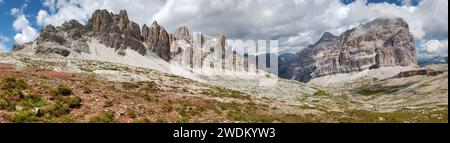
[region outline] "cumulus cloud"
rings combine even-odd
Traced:
[[[416,17],[419,21],[417,22],[421,23],[426,34],[425,33],[426,38],[441,37],[448,37],[448,1],[446,0],[422,0],[420,4],[413,11]]]
[[[19,44],[21,44],[32,41],[37,37],[38,37],[39,33],[33,28],[23,12],[23,8],[27,7],[26,6],[25,4],[22,9],[14,8],[11,11],[11,15],[15,16],[16,18],[13,23],[13,27],[16,32],[18,32],[14,37],[14,41]]]
[[[152,18],[172,28],[182,25],[186,25],[196,31],[201,31],[211,34],[223,31],[230,37],[244,39],[252,38],[263,39],[273,39],[280,40],[280,47],[286,49],[297,49],[291,47],[305,47],[320,38],[323,33],[327,31],[337,35],[368,20],[381,17],[388,18],[400,17],[404,19],[409,23],[411,31],[416,39],[420,40],[436,36],[448,36],[448,0],[428,0],[420,2],[418,6],[413,6],[407,1],[403,2],[409,4],[402,6],[387,3],[367,4],[367,1],[361,0],[346,5],[337,0],[305,0],[275,1],[240,0],[218,1],[201,0],[189,1],[168,0],[167,4]]]
[[[94,0],[96,1],[88,0],[44,0],[43,5],[49,9],[49,11],[41,10],[38,15],[37,18],[39,24],[44,25],[52,24],[53,25],[60,25],[66,21],[74,19],[86,24],[88,20],[93,12],[98,9],[106,9],[112,12],[117,13],[122,9],[126,9],[131,19],[141,24],[146,23],[151,23],[152,17],[155,13],[157,13],[164,3],[165,0]]]
[[[44,25],[44,21],[48,15],[47,11],[43,10],[41,10],[38,12],[38,16],[36,18],[37,23],[41,25]]]
[[[10,38],[3,35],[0,35],[0,52],[7,52],[6,44],[5,43],[10,41]]]
[[[421,46],[423,50],[427,55],[423,55],[426,56],[447,56],[448,54],[448,39],[444,40],[437,40],[433,39],[435,40],[422,41],[421,44]]]
[[[282,1],[262,0],[147,0],[123,0],[111,2],[111,0],[45,0],[44,5],[50,10],[38,12],[37,22],[43,25],[49,24],[58,25],[73,18],[86,23],[91,13],[98,9],[107,9],[116,13],[122,9],[126,9],[131,19],[141,24],[149,24],[155,19],[170,31],[174,31],[179,26],[188,26],[191,32],[202,32],[209,35],[214,35],[223,31],[229,39],[279,40],[281,50],[297,51],[319,39],[324,32],[330,32],[337,35],[368,20],[383,17],[401,17],[407,21],[414,36],[418,41],[434,39],[438,37],[448,37],[448,0],[423,0],[416,6],[411,5],[411,0],[403,0],[403,6],[385,3],[376,3],[367,4],[367,0],[358,0],[348,5],[342,3],[338,0],[286,0]]]

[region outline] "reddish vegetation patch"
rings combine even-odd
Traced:
[[[0,76],[18,76],[19,74],[18,72],[12,71],[10,70],[15,69],[15,65],[9,64],[0,63]]]
[[[15,65],[9,64],[0,63],[0,70],[4,70],[15,69]]]
[[[71,78],[78,77],[77,75],[73,73],[61,72],[54,71],[36,68],[33,68],[29,67],[31,68],[26,68],[23,72],[26,73],[33,74],[46,77],[61,78]],[[21,75],[22,72],[14,71],[13,71],[16,67],[15,65],[9,64],[0,63],[0,76],[17,76]]]
[[[17,72],[7,71],[1,71],[0,69],[0,76],[18,76],[21,74]]]
[[[36,72],[36,74],[41,76],[48,77],[61,78],[65,78],[76,77],[76,74],[63,72],[47,71],[39,71],[41,72]]]
[[[32,73],[40,76],[49,77],[60,78],[64,78],[77,77],[76,74],[73,73],[61,72],[54,71],[41,69],[35,68],[27,68],[26,67],[25,72],[30,73]]]

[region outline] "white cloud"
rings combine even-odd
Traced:
[[[420,4],[414,11],[414,13],[416,17],[422,25],[423,29],[426,33],[426,35],[425,33],[426,38],[432,38],[438,36],[443,36],[448,37],[448,1],[446,0],[422,0]]]
[[[439,37],[448,37],[448,0],[423,0],[416,6],[412,6],[410,0],[404,0],[404,7],[389,3],[366,4],[366,0],[360,0],[348,5],[343,4],[338,0],[286,0],[282,1],[264,0],[149,0],[123,0],[111,2],[111,0],[45,0],[44,4],[51,10],[39,12],[37,22],[43,25],[49,24],[58,25],[75,18],[85,24],[93,11],[97,9],[107,9],[115,13],[122,9],[126,9],[131,19],[141,24],[145,23],[149,24],[155,19],[170,31],[174,31],[177,26],[188,26],[191,32],[202,32],[212,36],[223,31],[229,39],[256,39],[279,40],[281,50],[285,49],[295,51],[312,43],[319,39],[322,34],[327,31],[337,35],[352,27],[356,26],[365,21],[380,17],[401,17],[407,21],[414,36],[418,41],[427,40]]]
[[[448,55],[448,39],[444,40],[436,40],[422,41],[421,44],[420,44],[423,50],[424,53],[428,55],[433,56],[439,55],[444,56]]]
[[[153,18],[159,21],[172,29],[181,25],[186,25],[196,31],[200,31],[212,34],[225,31],[227,35],[233,38],[251,38],[274,39],[280,40],[281,47],[305,47],[319,39],[322,34],[327,31],[337,35],[352,27],[356,26],[360,23],[374,18],[385,17],[391,18],[396,17],[401,17],[409,23],[411,31],[416,39],[420,40],[438,35],[444,36],[448,35],[448,0],[427,0],[422,2],[417,6],[399,6],[387,3],[367,4],[365,0],[360,0],[348,5],[340,3],[339,0],[313,0],[269,1],[247,0],[212,1],[206,0],[190,0],[181,2],[177,0],[169,0],[166,4]],[[305,33],[308,33],[307,38]]]
[[[52,24],[53,25],[60,25],[66,21],[74,19],[78,20],[82,23],[86,23],[93,12],[98,9],[106,9],[112,12],[116,13],[125,8],[130,16],[130,19],[142,24],[146,23],[151,24],[151,18],[163,5],[165,0],[119,0],[112,2],[109,0],[94,0],[96,1],[88,0],[45,0],[43,5],[47,7],[51,10],[46,12],[48,14],[44,14],[44,10],[38,14],[39,24],[44,25]]]
[[[48,14],[45,10],[41,10],[38,12],[38,16],[36,18],[37,23],[41,25],[44,25],[44,21],[45,19],[48,15]]]
[[[4,2],[4,0],[0,0],[0,4],[3,4]]]
[[[16,17],[16,18],[13,23],[13,27],[16,32],[18,32],[14,37],[14,41],[19,44],[21,44],[32,41],[38,37],[39,33],[32,27],[31,27],[30,23],[24,14],[22,9],[13,8],[11,11],[11,14]]]
[[[8,52],[6,50],[6,45],[2,43],[0,43],[0,53],[4,52]]]
[[[10,41],[10,38],[0,34],[0,52],[7,52],[6,45],[5,43]]]

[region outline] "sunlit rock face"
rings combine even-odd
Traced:
[[[341,73],[348,73],[383,67],[396,66],[417,66],[417,56],[415,47],[414,38],[410,32],[408,24],[402,19],[399,18],[395,19],[376,19],[361,25],[345,32],[339,36],[335,36],[329,33],[325,33],[319,41],[303,50],[302,52],[297,53],[296,57],[284,63],[280,67],[280,73],[281,77],[306,82],[314,78]]]

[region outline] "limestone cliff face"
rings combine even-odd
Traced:
[[[96,10],[88,21],[86,25],[82,25],[78,21],[74,20],[69,21],[57,27],[49,25],[44,28],[36,41],[29,43],[15,46],[13,51],[19,53],[24,53],[32,55],[43,55],[69,57],[83,57],[92,53],[97,53],[97,45],[90,43],[94,40],[108,48],[112,48],[119,55],[124,56],[127,54],[126,50],[130,49],[135,51],[142,56],[155,55],[168,62],[174,62],[194,68],[195,66],[191,64],[194,59],[202,61],[197,66],[202,66],[206,65],[212,69],[219,68],[223,68],[223,63],[219,59],[233,61],[233,63],[243,63],[244,59],[237,60],[236,56],[223,57],[225,50],[225,36],[222,32],[216,37],[211,37],[206,35],[200,34],[200,39],[201,47],[195,47],[194,40],[187,27],[178,27],[173,34],[169,33],[166,29],[155,21],[149,26],[145,24],[141,27],[136,23],[130,20],[126,11],[122,10],[117,15],[106,10]]]
[[[165,28],[161,26],[155,21],[151,26],[152,27],[146,27],[148,26],[144,25],[143,30],[143,34],[145,43],[148,45],[148,49],[163,59],[167,61],[171,60],[170,59],[170,45],[169,34],[165,29]]]
[[[69,21],[57,27],[50,25],[43,29],[37,40],[33,42],[37,46],[23,45],[18,45],[12,50],[15,52],[19,52],[22,50],[33,50],[31,51],[26,51],[26,53],[34,52],[35,54],[48,55],[59,55],[65,57],[70,56],[73,52],[80,53],[90,53],[88,43],[90,40],[95,39],[107,47],[113,48],[119,55],[124,55],[126,49],[131,49],[142,55],[155,54],[166,61],[170,61],[170,34],[161,26],[154,22],[151,27],[143,26],[142,31],[138,24],[130,20],[126,11],[122,9],[118,14],[114,14],[106,10],[96,10],[88,21],[87,25],[81,25],[78,21],[74,20]],[[25,48],[28,46],[33,48]]]
[[[319,41],[303,50],[302,52],[297,53],[296,57],[280,65],[280,76],[284,78],[297,80],[306,82],[314,78],[324,76],[342,73],[358,72],[363,70],[372,69],[389,66],[417,66],[417,56],[413,37],[409,30],[408,24],[402,19],[376,19],[361,25],[345,32],[339,36],[335,36],[329,33],[325,33]]]
[[[134,22],[129,20],[127,13],[125,10],[120,11],[118,15],[113,14],[105,10],[96,10],[93,14],[86,27],[91,30],[97,36],[101,43],[108,47],[114,48],[120,54],[124,54],[124,50],[130,48],[136,51],[140,54],[143,55],[147,54],[147,49],[144,45],[142,41],[143,39],[140,28],[138,24]]]

